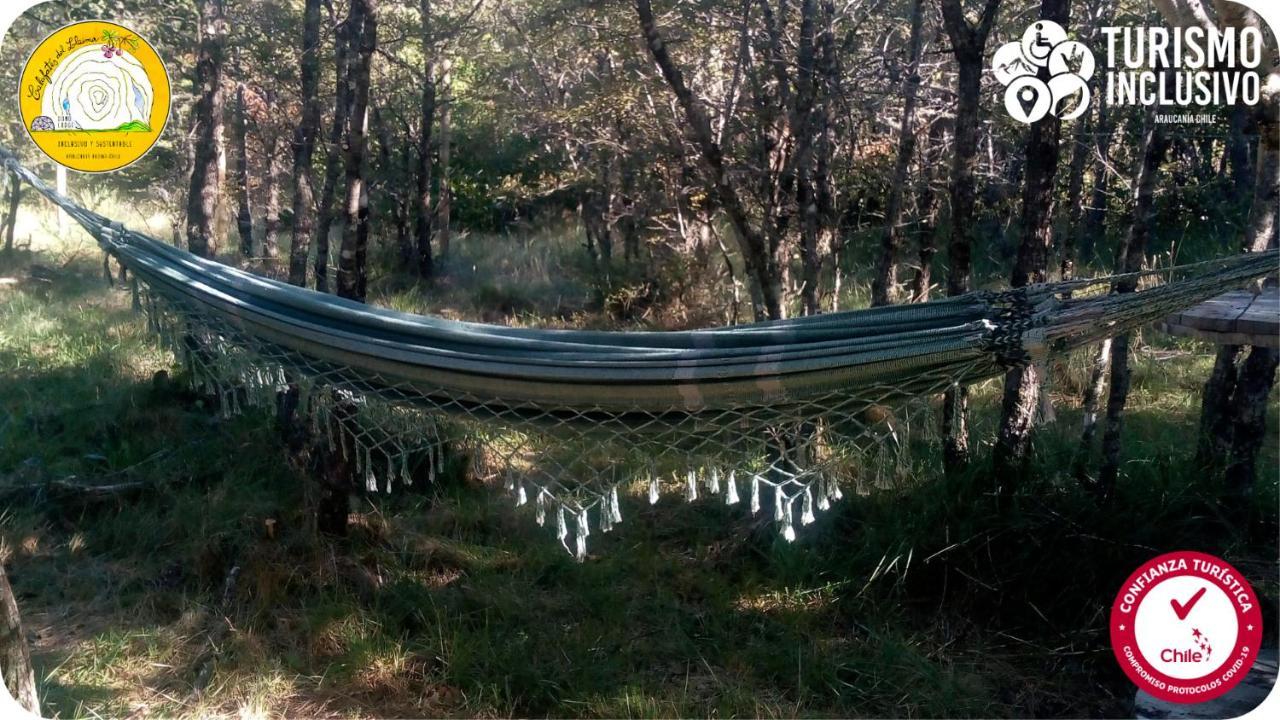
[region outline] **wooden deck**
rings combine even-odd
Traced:
[[[1280,348],[1280,288],[1273,286],[1256,295],[1249,291],[1233,291],[1181,312],[1169,316],[1156,327],[1170,334],[1196,338],[1223,345],[1254,345]]]

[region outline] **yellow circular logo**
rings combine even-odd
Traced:
[[[35,144],[57,163],[81,172],[106,172],[125,167],[143,156],[154,144],[164,129],[170,110],[170,84],[164,64],[152,46],[134,31],[114,23],[96,20],[75,23],[58,29],[37,46],[22,69],[20,89],[20,109],[24,125]]]

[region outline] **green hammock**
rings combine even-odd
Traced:
[[[533,496],[538,522],[554,514],[559,540],[582,556],[592,526],[606,531],[621,519],[618,485],[637,480],[647,483],[652,502],[673,478],[690,500],[702,492],[723,493],[726,502],[738,503],[740,485],[748,486],[754,512],[767,494],[781,532],[788,537],[841,494],[840,484],[881,485],[911,465],[907,432],[912,425],[935,425],[929,398],[956,384],[971,384],[1162,317],[1273,272],[1280,261],[1275,251],[1144,273],[982,292],[931,302],[686,332],[609,332],[515,328],[451,321],[369,306],[240,271],[130,231],[54,192],[1,147],[4,165],[76,219],[133,277],[137,303],[205,390],[219,395],[224,412],[238,412],[243,404],[270,404],[287,387],[300,392],[302,410],[333,450],[352,460],[371,491],[418,478],[434,479],[448,450],[463,449],[480,476],[502,478],[520,505]],[[1158,275],[1176,279],[1130,293],[1110,292],[1116,280]]]

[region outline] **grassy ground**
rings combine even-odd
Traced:
[[[147,338],[126,294],[102,283],[98,255],[75,243],[37,244],[0,262],[0,557],[9,569],[33,645],[46,713],[60,716],[675,716],[1128,716],[1133,692],[1108,650],[1105,621],[1114,592],[1131,569],[1158,552],[1187,547],[1221,554],[1244,571],[1261,595],[1268,627],[1276,623],[1277,446],[1270,432],[1257,497],[1244,509],[1223,504],[1218,483],[1189,469],[1200,387],[1211,363],[1207,346],[1150,337],[1138,353],[1121,493],[1102,509],[1066,475],[1078,420],[1067,381],[1058,399],[1060,418],[1037,440],[1036,469],[1012,507],[1000,511],[986,494],[983,468],[951,480],[925,474],[897,491],[849,497],[788,546],[742,513],[711,502],[627,500],[627,522],[595,544],[587,563],[575,564],[545,532],[491,489],[460,481],[411,493],[359,497],[349,538],[316,538],[303,511],[305,480],[289,469],[268,417],[221,418],[177,383],[153,381],[172,361]],[[386,303],[529,321],[539,309],[563,324],[595,325],[585,293],[553,270],[560,259],[523,240],[488,238],[463,246],[450,283],[424,300],[413,288],[387,283]],[[141,486],[104,500],[60,491],[57,481]],[[989,428],[995,388],[978,391],[978,425]]]

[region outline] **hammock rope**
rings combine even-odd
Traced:
[[[4,166],[71,216],[132,275],[135,304],[202,390],[218,397],[223,414],[253,406],[274,407],[278,393],[293,389],[314,433],[354,466],[369,491],[391,491],[394,484],[435,477],[463,457],[477,477],[500,480],[519,506],[532,503],[538,524],[552,523],[558,540],[581,560],[592,529],[607,532],[622,519],[619,488],[647,491],[650,503],[675,488],[689,500],[715,493],[731,506],[747,498],[753,513],[770,504],[777,529],[787,539],[843,494],[840,486],[861,492],[894,484],[923,469],[911,446],[930,441],[939,424],[935,398],[952,385],[976,383],[1133,328],[1275,272],[1280,260],[1275,251],[1124,275],[973,293],[945,300],[694,331],[617,332],[516,328],[446,320],[378,308],[290,285],[207,260],[128,229],[54,191],[0,146]],[[1113,293],[1116,283],[1147,281],[1137,292]]]

